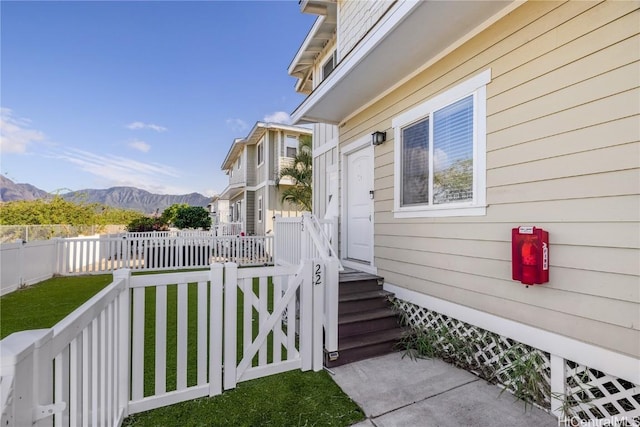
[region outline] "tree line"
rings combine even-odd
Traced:
[[[165,230],[172,226],[178,228],[198,228],[209,229],[212,223],[206,208],[181,204],[175,204],[165,209],[161,215],[147,216],[138,211],[112,207],[98,203],[89,203],[69,201],[58,195],[46,199],[24,200],[0,203],[0,225],[42,225],[61,224],[74,226],[95,225],[127,224],[127,231],[156,231]]]

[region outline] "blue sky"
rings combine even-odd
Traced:
[[[165,194],[201,193],[211,195],[224,189],[228,179],[219,169],[233,138],[245,136],[256,121],[269,120],[287,123],[289,114],[304,98],[294,90],[295,79],[287,75],[287,68],[316,17],[300,13],[297,0],[282,1],[112,2],[1,2],[1,87],[2,129],[0,168],[2,174],[16,182],[27,182],[47,191],[74,190],[125,185]]]

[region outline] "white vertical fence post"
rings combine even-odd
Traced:
[[[25,251],[24,246],[25,248],[26,241],[22,240],[21,239],[20,244],[18,251],[18,287],[20,287],[24,285],[24,277]]]
[[[324,324],[325,328],[325,347],[328,352],[334,352],[338,350],[338,315],[339,293],[339,261],[333,257],[326,262],[325,283],[325,300],[324,304],[325,308]]]
[[[117,377],[118,384],[117,397],[121,420],[128,416],[130,369],[130,354],[129,350],[130,334],[130,289],[131,269],[116,270],[113,274],[115,280],[122,279],[126,280],[126,285],[119,298],[118,314],[117,312],[119,326],[118,335],[118,345],[117,364],[118,368]]]
[[[236,350],[237,332],[237,263],[225,263],[224,274],[224,376],[224,390],[235,388],[236,383],[237,357]]]
[[[55,261],[54,274],[63,274],[61,264],[64,242],[64,240],[60,238],[54,238],[55,245],[54,246],[54,257]]]
[[[306,258],[303,262],[303,268],[301,272],[302,276],[302,281],[300,287],[300,335],[299,335],[302,371],[307,371],[312,369],[312,355],[313,313],[313,262]]]
[[[2,425],[19,426],[25,425],[30,426],[34,421],[34,409],[38,403],[38,378],[35,374],[35,367],[38,362],[35,350],[36,343],[43,338],[51,335],[51,329],[42,329],[17,332],[0,341],[0,374],[2,378],[0,384],[2,392],[1,399],[2,404],[9,404],[2,415]]]
[[[565,386],[566,379],[565,366],[565,360],[561,357],[550,353],[550,381],[551,395],[550,402],[551,408],[551,413],[560,420],[565,416],[562,411],[563,401],[566,393]]]
[[[324,303],[324,298],[326,282],[327,278],[325,265],[320,259],[316,259],[313,263],[312,279],[313,295],[313,310],[312,314],[313,322],[313,342],[312,346],[313,358],[313,370],[317,372],[323,369],[323,337]]]
[[[309,250],[309,242],[308,244],[309,239],[307,227],[308,227],[308,221],[306,221],[306,214],[303,214],[302,219],[300,225],[300,232],[301,230],[300,240],[301,260],[308,259],[310,257]]]
[[[49,329],[46,333],[37,340],[34,347],[33,388],[36,397],[34,403],[33,413],[36,426],[44,426],[52,424],[49,417],[54,415],[51,405],[53,405],[53,388],[54,384],[53,373],[54,375],[53,365],[52,344],[53,330]]]
[[[209,327],[210,338],[209,361],[209,396],[214,396],[222,393],[222,382],[223,328],[223,265],[219,263],[211,264],[210,271],[210,311],[209,318],[210,322]]]

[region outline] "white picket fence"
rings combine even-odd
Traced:
[[[0,244],[0,295],[5,295],[23,286],[27,286],[49,278],[56,274],[63,275],[96,274],[109,273],[117,269],[128,268],[138,271],[154,271],[199,268],[205,268],[212,262],[234,262],[242,266],[285,265],[297,265],[303,259],[320,257],[326,261],[337,260],[337,218],[317,221],[313,216],[306,214],[302,217],[276,218],[273,236],[246,236],[238,235],[216,236],[214,231],[187,230],[159,232],[126,233],[26,242]]]
[[[235,222],[223,223],[225,222],[217,224],[214,228],[215,234],[217,236],[237,236],[242,234],[244,230],[244,226],[242,222]]]
[[[63,275],[96,274],[109,273],[117,269],[128,268],[138,271],[154,271],[199,268],[207,268],[211,262],[234,262],[243,266],[260,266],[273,264],[274,246],[274,236],[235,236],[217,237],[212,235],[172,236],[156,233],[145,233],[120,236],[94,236],[26,242],[6,243],[0,244],[0,296],[12,292],[22,286],[27,286],[49,278],[56,274]]]
[[[228,236],[224,237],[208,236],[178,237],[153,235],[148,237],[142,236],[115,238],[111,237],[103,238],[65,239],[59,242],[57,258],[59,274],[67,275],[108,272],[121,268],[152,271],[187,268],[205,268],[212,262],[234,262],[244,266],[255,266],[273,263],[273,236]]]
[[[213,264],[208,271],[131,276],[129,269],[114,272],[114,282],[50,329],[18,332],[0,341],[1,369],[0,384],[3,426],[41,425],[52,426],[119,426],[124,418],[131,414],[203,396],[215,396],[243,381],[293,369],[322,370],[323,338],[322,322],[326,276],[324,262],[307,260],[298,266],[262,267],[239,269],[235,263]],[[169,327],[169,312],[176,321],[176,326]]]

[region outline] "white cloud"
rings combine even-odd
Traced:
[[[236,118],[230,118],[226,120],[226,124],[230,127],[232,131],[237,132],[241,132],[248,129],[248,124],[244,121],[242,119]]]
[[[57,154],[52,154],[53,157],[69,162],[75,165],[81,170],[101,178],[106,186],[132,186],[156,193],[167,194],[185,194],[193,191],[165,183],[164,181],[170,182],[180,177],[180,172],[171,166],[151,162],[147,163],[114,155],[104,155],[92,153],[81,149],[69,148]]]
[[[167,128],[165,127],[154,124],[149,124],[142,122],[138,121],[130,123],[126,127],[129,129],[134,130],[145,129],[149,129],[153,130],[157,132],[163,132],[167,131]]]
[[[151,147],[149,144],[143,141],[137,139],[130,142],[129,142],[128,146],[131,148],[145,153],[150,151]]]
[[[290,115],[286,112],[280,111],[278,111],[273,113],[265,115],[264,119],[263,119],[265,122],[285,124],[291,124],[291,119]]]
[[[0,108],[0,152],[5,153],[25,153],[30,144],[45,141],[46,139],[45,135],[40,131],[30,128],[30,120],[14,116],[13,111],[8,108]]]

